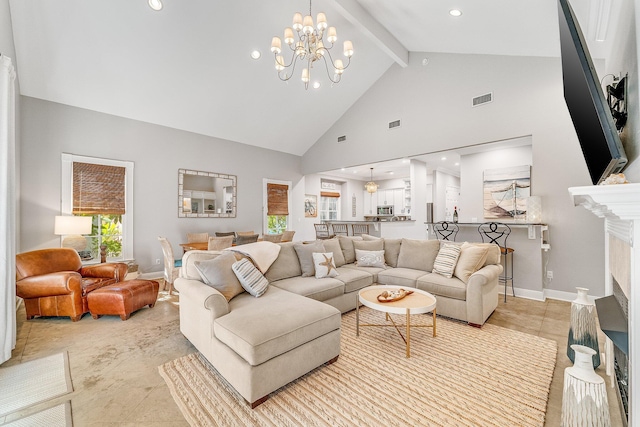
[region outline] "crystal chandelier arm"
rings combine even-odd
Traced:
[[[325,63],[327,54],[329,58],[329,61],[334,68],[337,68],[332,56],[330,50],[324,47],[325,55],[323,55],[323,58],[325,58]],[[346,70],[350,64],[351,57],[348,57],[346,65],[343,64],[342,71]]]

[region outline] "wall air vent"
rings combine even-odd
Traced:
[[[346,135],[342,135],[344,136],[339,136],[337,139],[337,141],[338,143],[345,142],[347,138]]]
[[[401,123],[400,119],[395,121],[389,122],[389,126],[388,124],[389,129],[394,129],[400,127]]]
[[[492,93],[488,93],[474,98],[472,100],[472,107],[474,107],[482,105],[493,101],[493,95]]]

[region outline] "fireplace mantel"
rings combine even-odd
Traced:
[[[623,288],[628,299],[629,363],[629,413],[628,426],[639,425],[640,415],[640,184],[621,184],[617,185],[574,187],[568,189],[576,206],[581,206],[604,219],[605,240],[603,244],[605,248],[605,257],[603,261],[605,268],[605,295],[611,295],[613,277],[618,274],[625,277],[615,277],[618,282],[627,282]],[[612,344],[608,338],[605,348],[607,364],[607,374],[612,375]]]

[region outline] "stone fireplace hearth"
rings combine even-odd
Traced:
[[[628,377],[627,385],[628,411],[628,425],[640,425],[640,215],[640,184],[623,184],[619,185],[575,187],[569,188],[575,205],[584,207],[599,217],[604,218],[605,238],[605,259],[603,260],[605,268],[605,295],[615,295],[620,305],[628,304],[627,313],[628,345],[627,369],[623,366],[618,366],[618,375],[615,374],[615,359],[624,360],[624,356],[611,340],[607,339],[605,347],[606,373],[612,376],[612,383],[625,382],[625,370]],[[621,394],[626,393],[622,389]]]

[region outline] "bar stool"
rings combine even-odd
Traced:
[[[445,241],[450,241],[455,242],[456,237],[459,230],[458,225],[454,223],[445,221],[441,221],[433,224],[433,230],[438,240]]]
[[[328,224],[322,223],[318,224],[314,224],[316,235],[316,239],[328,239],[332,237],[333,237],[330,233]]]
[[[477,229],[480,234],[483,242],[497,244],[500,248],[502,259],[504,259],[504,266],[503,274],[499,279],[500,283],[504,283],[504,301],[506,304],[507,282],[511,283],[513,297],[515,297],[515,293],[513,281],[513,259],[514,249],[507,246],[507,239],[511,232],[511,230],[509,226],[503,223],[493,222],[482,223]],[[511,266],[509,270],[509,265]]]
[[[331,225],[334,237],[335,236],[340,235],[347,236],[348,234],[348,229],[347,224],[341,224],[333,223]]]
[[[352,235],[355,236],[360,236],[363,234],[369,234],[369,224],[352,224]]]

